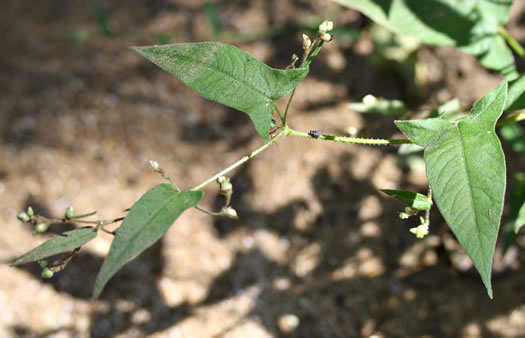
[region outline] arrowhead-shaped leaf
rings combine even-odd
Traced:
[[[406,121],[396,121],[396,125],[415,143],[425,147],[425,158],[427,175],[436,203],[445,219],[477,268],[491,298],[492,294],[491,280],[492,262],[503,206],[506,182],[506,172],[504,154],[499,140],[495,132],[495,125],[503,110],[507,94],[507,82],[502,82],[500,85],[475,104],[470,115],[455,122],[451,122],[439,119],[433,119]]]
[[[425,195],[417,193],[410,191],[399,190],[381,189],[381,191],[411,207],[411,208],[419,210],[426,210],[430,209],[431,205],[430,201]]]
[[[485,67],[499,72],[508,79],[513,79],[518,75],[516,70],[512,53],[501,37],[497,35],[497,27],[506,23],[513,0],[492,1],[488,0],[470,1],[443,0],[335,0],[336,2],[359,11],[393,32],[414,37],[424,43],[438,45],[451,45],[460,48],[465,52],[475,56],[480,62]]]
[[[106,284],[119,269],[129,261],[152,245],[166,233],[177,218],[186,210],[197,205],[203,196],[203,192],[199,191],[178,192],[167,184],[160,184],[148,191],[133,205],[121,226],[117,230],[110,251],[97,276],[93,294],[93,299],[97,298]]]
[[[65,232],[47,241],[15,260],[10,266],[14,266],[36,261],[55,255],[73,250],[83,245],[93,239],[97,236],[97,230],[93,227],[86,227]]]
[[[248,114],[260,136],[267,142],[272,117],[274,109],[273,102],[291,92],[304,78],[308,72],[307,68],[283,70],[274,69],[259,61],[236,47],[215,42],[203,42],[201,43],[187,43],[146,47],[134,47],[133,49],[155,64],[174,75],[191,88],[204,97],[244,112]]]

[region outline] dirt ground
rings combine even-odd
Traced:
[[[262,144],[246,115],[201,98],[175,78],[146,61],[127,47],[155,43],[159,36],[175,35],[173,42],[215,39],[203,12],[204,0],[102,1],[110,28],[117,34],[110,36],[99,33],[94,13],[95,1],[30,1],[4,0],[1,7],[0,106],[0,223],[4,233],[0,238],[0,337],[418,337],[525,337],[525,278],[524,261],[525,239],[521,235],[508,257],[495,259],[494,300],[489,299],[481,282],[435,209],[431,219],[431,236],[419,241],[408,230],[417,220],[403,221],[396,216],[403,206],[383,195],[378,188],[426,189],[424,171],[405,171],[399,165],[396,148],[355,146],[292,138],[285,139],[231,174],[234,187],[233,205],[240,215],[239,221],[212,218],[192,209],[183,214],[160,242],[123,268],[108,285],[97,302],[89,301],[95,278],[113,238],[104,232],[84,247],[64,271],[44,281],[36,264],[13,269],[8,263],[52,235],[31,236],[32,229],[18,221],[15,215],[29,205],[44,215],[60,217],[69,204],[80,213],[96,210],[101,218],[118,217],[146,191],[162,181],[149,169],[148,159],[156,160],[183,188],[191,188]],[[342,134],[352,125],[362,137],[402,137],[388,117],[363,116],[345,106],[367,94],[414,101],[413,110],[426,111],[455,96],[467,108],[501,80],[480,67],[474,59],[451,48],[424,47],[417,53],[424,76],[417,101],[410,97],[407,81],[395,67],[378,67],[371,61],[372,45],[366,33],[357,40],[343,39],[329,43],[314,63],[309,76],[297,89],[289,124],[299,130],[321,129],[328,134]],[[300,23],[335,17],[336,24],[369,25],[363,18],[328,1],[284,0],[216,1],[223,31],[241,32],[282,27],[279,32],[235,45],[277,68],[287,66],[291,53],[300,53]],[[511,14],[510,32],[525,44],[525,6],[517,1]],[[209,209],[221,207],[216,185],[208,185],[201,205]],[[510,172],[525,168],[525,161],[512,153],[504,142]],[[224,39],[234,43],[238,33]]]

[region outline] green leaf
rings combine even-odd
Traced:
[[[121,226],[117,230],[110,251],[97,276],[93,294],[93,300],[98,297],[106,284],[119,269],[129,261],[152,245],[166,233],[177,218],[186,210],[197,205],[202,198],[204,192],[198,191],[179,192],[167,184],[160,184],[148,191],[133,205]]]
[[[431,204],[429,200],[426,196],[422,194],[409,191],[399,190],[381,189],[381,191],[411,207],[411,208],[419,210],[428,210],[431,208]]]
[[[433,119],[406,121],[396,121],[396,125],[415,143],[425,147],[425,161],[427,169],[427,177],[432,188],[434,198],[439,209],[459,241],[476,266],[491,298],[492,294],[491,280],[492,262],[503,206],[506,182],[506,172],[504,154],[499,140],[495,132],[495,125],[503,110],[507,94],[507,82],[505,81],[474,105],[470,115],[455,122],[451,122],[435,118]]]
[[[336,0],[336,2],[359,11],[369,17],[377,23],[398,34],[414,37],[424,43],[436,45],[451,45],[460,48],[465,52],[475,56],[486,68],[497,71],[510,80],[517,76],[514,60],[511,52],[501,37],[497,35],[497,26],[506,23],[512,2],[511,0],[494,1],[488,0],[468,0],[462,1],[450,0]]]
[[[271,120],[274,110],[274,101],[290,93],[304,78],[308,72],[307,68],[283,70],[274,69],[259,61],[236,47],[215,42],[203,42],[201,43],[188,43],[146,47],[132,47],[140,54],[163,69],[174,75],[191,88],[204,97],[244,112],[248,114],[260,136],[268,143]]]
[[[97,236],[97,230],[93,227],[86,227],[65,232],[43,243],[39,246],[18,258],[10,266],[14,266],[36,261],[55,255],[73,250],[83,245],[93,239]]]

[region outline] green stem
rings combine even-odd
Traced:
[[[284,118],[278,107],[275,103],[274,101],[274,107],[278,114],[281,120],[282,124],[285,124],[286,113],[284,116]]]
[[[525,51],[521,45],[513,38],[505,28],[504,26],[500,25],[498,25],[497,31],[499,35],[505,39],[506,41],[517,54],[523,59],[525,59]]]
[[[282,137],[288,134],[288,129],[285,128],[267,143],[259,148],[253,151],[228,167],[208,179],[200,184],[191,189],[190,191],[196,191],[200,190],[205,186],[214,181],[220,176],[222,176],[241,165],[265,150],[272,145],[276,143]]]
[[[413,144],[412,140],[404,139],[378,139],[358,138],[339,136],[335,136],[322,134],[317,137],[305,132],[295,130],[285,126],[288,135],[315,139],[326,140],[337,142],[353,144],[379,145],[385,145],[408,144]]]
[[[198,206],[193,207],[200,211],[208,215],[213,216],[222,216],[222,213],[218,212],[212,212],[202,208]]]
[[[294,96],[296,89],[295,87],[292,91],[291,95],[287,104],[284,115],[283,124],[284,125],[286,125],[288,111]]]

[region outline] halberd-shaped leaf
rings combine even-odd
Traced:
[[[186,210],[197,205],[203,196],[203,192],[197,191],[178,192],[167,184],[160,184],[148,191],[133,205],[121,226],[117,230],[110,251],[97,276],[93,294],[93,299],[97,298],[106,284],[117,271],[129,261],[155,243],[166,233],[177,218]]]
[[[518,76],[512,54],[502,37],[497,35],[498,25],[506,24],[512,0],[493,1],[489,0],[468,0],[462,1],[450,0],[335,0],[336,2],[359,11],[369,17],[377,23],[398,34],[412,36],[424,43],[438,45],[451,45],[460,48],[465,52],[475,56],[485,68],[497,71],[510,80]]]
[[[396,121],[396,125],[415,143],[425,147],[425,157],[427,176],[433,191],[434,198],[440,211],[478,270],[490,296],[492,299],[491,274],[493,257],[503,206],[506,182],[506,172],[504,154],[499,140],[495,132],[495,125],[503,110],[507,94],[507,82],[502,82],[499,86],[485,96],[474,105],[470,115],[455,122],[451,122],[435,118],[433,119],[406,121]]]
[[[248,114],[260,136],[267,142],[269,137],[268,135],[274,110],[273,102],[291,92],[304,78],[308,72],[307,68],[283,70],[274,69],[259,61],[236,47],[215,42],[204,42],[200,43],[187,43],[146,47],[134,47],[133,49],[155,64],[174,75],[191,88],[204,97],[244,112]]]
[[[65,232],[47,241],[15,260],[10,266],[14,266],[36,261],[55,255],[73,250],[83,245],[93,239],[97,236],[97,230],[93,227],[86,227]]]
[[[414,209],[421,210],[426,210],[430,209],[431,205],[430,201],[425,195],[417,193],[411,191],[397,190],[385,189],[381,189],[381,191],[405,204]]]

